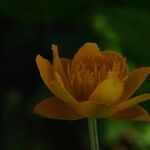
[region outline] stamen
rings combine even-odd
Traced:
[[[88,99],[90,95],[97,86],[99,82],[103,81],[106,77],[109,72],[116,72],[117,76],[125,80],[124,72],[126,71],[125,67],[124,66],[124,62],[123,62],[116,56],[109,55],[111,56],[109,57],[93,58],[90,59],[90,61],[88,60],[76,63],[78,64],[73,68],[72,69],[70,64],[68,64],[67,69],[67,75],[69,82],[70,80],[70,85],[72,89],[73,92],[74,90],[74,96],[80,101],[88,100]]]
[[[90,78],[93,79],[93,72],[90,73]]]
[[[100,81],[101,77],[101,73],[99,69],[98,74],[98,81]]]
[[[72,79],[70,82],[72,86],[74,81],[74,80]]]

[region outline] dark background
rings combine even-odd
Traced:
[[[90,150],[89,144],[87,120],[71,121],[52,120],[39,117],[32,112],[35,105],[43,99],[51,95],[51,93],[43,83],[39,75],[35,62],[35,56],[39,53],[50,60],[52,60],[52,54],[50,50],[50,45],[54,43],[59,46],[60,55],[71,58],[84,42],[96,42],[102,50],[111,49],[122,53],[126,57],[130,69],[150,65],[150,4],[149,0],[96,0],[92,1],[88,0],[78,0],[74,1],[66,0],[25,0],[21,1],[17,0],[0,0],[0,52],[1,96],[1,142],[0,149],[9,150]],[[150,149],[150,123],[140,122],[98,120],[98,126],[100,145],[102,149],[115,150],[127,150],[129,149],[146,150]],[[145,92],[149,92],[150,86],[150,78],[143,85],[136,93],[137,94]],[[150,102],[145,102],[141,104],[148,110],[150,110]]]

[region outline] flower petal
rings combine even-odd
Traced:
[[[44,82],[48,87],[54,95],[55,95],[66,102],[72,104],[76,103],[76,101],[74,99],[66,89],[64,86],[64,85],[63,81],[62,81],[60,76],[56,73],[53,72],[53,67],[47,59],[45,59],[39,55],[36,57],[36,61],[40,72],[40,74]]]
[[[36,60],[37,65],[41,76],[44,82],[48,87],[48,88],[51,86],[49,85],[52,80],[54,79],[53,68],[50,62],[46,59],[39,55],[37,55]]]
[[[91,117],[106,118],[103,116],[109,116],[110,112],[108,111],[110,108],[111,107],[98,103],[100,102],[94,101],[86,101],[80,102],[74,101],[74,99],[63,89],[64,91],[59,93],[62,89],[60,89],[60,87],[56,84],[58,83],[53,82],[53,89],[57,92],[54,94],[59,96],[57,97],[69,106],[73,108],[77,113],[84,117]]]
[[[75,55],[73,58],[71,65],[71,68],[74,69],[78,66],[79,63],[83,63],[89,65],[88,68],[92,67],[91,66],[91,64],[95,65],[94,64],[93,62],[97,60],[98,60],[101,55],[101,53],[96,43],[92,43],[88,42],[90,43],[85,43],[79,50]]]
[[[57,98],[55,97],[51,97],[49,98],[48,98],[37,104],[34,110],[34,112],[38,114],[43,117],[54,119],[72,120],[82,119],[83,117],[80,115],[71,107]]]
[[[116,113],[124,110],[132,107],[138,104],[139,103],[143,102],[150,99],[150,94],[149,93],[147,94],[143,94],[132,98],[128,100],[113,106],[112,106],[111,110],[112,114],[115,114]]]
[[[134,106],[130,108],[129,108],[117,113],[111,117],[113,119],[126,120],[130,120],[145,121],[150,121],[150,117],[147,111],[140,106]]]
[[[62,78],[64,83],[66,84],[67,82],[67,80],[64,69],[62,65],[62,62],[60,58],[58,53],[58,49],[56,45],[52,45],[53,57],[53,64],[54,72],[57,72]]]
[[[68,72],[68,68],[70,64],[71,60],[66,58],[61,58],[61,62],[64,72],[64,73],[66,77],[66,81],[65,86],[67,89],[68,90],[73,93],[72,88],[70,82],[71,84],[71,76],[69,70]]]
[[[90,117],[101,118],[105,118],[105,116],[109,116],[109,114],[107,114],[109,108],[110,107],[99,103],[96,101],[83,101],[85,102],[79,102],[78,105],[77,109],[78,108],[76,111],[80,114],[85,117]]]
[[[89,100],[99,101],[100,104],[111,105],[117,101],[120,97],[122,93],[123,89],[123,84],[118,77],[116,73],[112,72],[110,72],[104,81],[100,82],[96,88],[90,96]]]
[[[125,99],[125,100],[129,98],[140,86],[144,81],[146,77],[150,74],[150,67],[143,67],[138,69],[137,69],[129,73],[128,77],[125,82],[124,87],[124,89],[123,94],[121,99]]]
[[[57,75],[58,76],[57,79],[58,80],[55,80],[51,81],[50,86],[50,88],[53,94],[60,99],[66,103],[72,105],[72,106],[76,106],[77,102],[75,100],[67,90],[64,86],[63,83],[62,81],[61,83],[59,76]]]
[[[61,59],[61,63],[64,70],[65,72],[67,70],[68,64],[72,61],[70,59],[66,58],[59,58]]]
[[[125,57],[124,59],[123,56],[118,53],[113,51],[107,50],[108,51],[103,51],[103,60],[104,60],[107,67],[109,66],[109,69],[113,71],[118,73],[121,78],[122,79],[126,78],[126,77],[128,73],[128,67],[127,65]]]

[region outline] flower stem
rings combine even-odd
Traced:
[[[90,117],[89,119],[88,117],[88,122],[89,134],[90,140],[91,150],[100,150],[99,147],[98,135],[97,128],[97,123],[96,118],[92,117]]]

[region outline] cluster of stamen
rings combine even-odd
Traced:
[[[122,80],[124,79],[125,72],[126,70],[124,66],[123,61],[121,61],[116,57],[115,59],[115,57],[111,59],[111,57],[109,58],[105,57],[107,58],[101,59],[92,59],[92,58],[85,61],[86,60],[81,61],[76,63],[76,65],[72,65],[72,63],[68,63],[67,69],[66,72],[69,83],[72,93],[76,100],[81,101],[86,101],[97,86],[98,84],[104,80],[107,76],[109,72],[116,72],[119,78]]]
[[[69,66],[68,64],[67,73],[70,83],[70,85],[72,89],[73,92],[74,90],[74,95],[79,101],[83,101],[87,100],[90,95],[94,89],[95,89],[99,82],[102,82],[100,81],[104,80],[106,73],[105,66],[102,67],[100,71],[100,67],[96,64],[94,65],[93,70],[90,70],[84,63],[80,63],[80,64],[75,67],[77,68],[71,68],[70,64]]]

